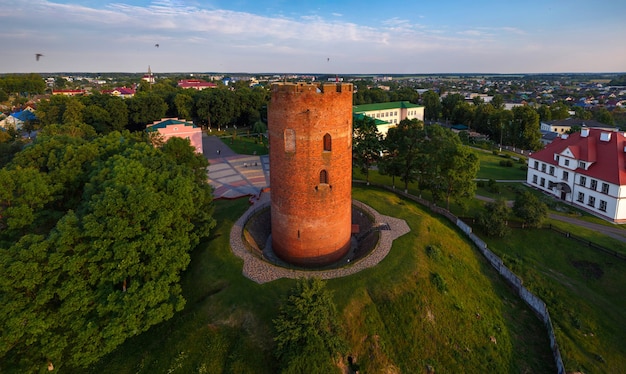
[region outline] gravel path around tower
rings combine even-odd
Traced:
[[[379,214],[375,210],[359,201],[353,200],[354,205],[370,213],[375,219],[374,225],[381,224],[387,224],[391,230],[381,230],[379,240],[375,248],[366,256],[337,269],[314,271],[289,269],[277,266],[270,263],[249,251],[243,241],[243,228],[249,217],[254,213],[270,205],[269,193],[265,193],[239,218],[232,228],[230,234],[230,244],[232,252],[244,261],[242,274],[256,283],[262,284],[282,278],[288,278],[295,279],[305,277],[317,277],[323,279],[330,279],[342,277],[354,274],[362,270],[375,266],[387,256],[395,239],[411,231],[405,220]]]

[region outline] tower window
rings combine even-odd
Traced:
[[[323,138],[323,150],[326,151],[331,151],[331,135],[327,133],[326,133]]]
[[[285,152],[295,152],[296,144],[295,134],[295,130],[291,129],[286,129],[285,128],[284,133]]]
[[[328,184],[328,172],[325,170],[321,170],[320,173],[320,184]]]

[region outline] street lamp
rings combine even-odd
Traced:
[[[499,121],[500,133],[500,146],[499,148],[501,153],[502,149],[503,133],[503,132],[504,127],[501,121]]]

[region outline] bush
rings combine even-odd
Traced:
[[[523,171],[527,171],[528,170],[528,166],[526,165],[522,165],[518,168]]]
[[[447,285],[445,281],[442,276],[438,273],[431,273],[431,281],[435,286],[439,292],[445,293],[447,290]]]
[[[426,253],[428,257],[434,260],[439,260],[441,257],[442,250],[436,245],[428,245],[426,248]]]
[[[513,161],[509,159],[510,160],[502,160],[499,162],[500,166],[508,167],[512,167],[513,165]]]

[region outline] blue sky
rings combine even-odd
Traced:
[[[542,73],[569,72],[626,72],[626,0],[532,0],[520,1],[498,0],[444,0],[414,1],[334,0],[208,0],[117,0],[0,0],[0,73],[38,72],[145,72],[149,65],[154,72],[250,72],[357,74],[416,73]],[[39,61],[35,61],[35,52],[44,54]]]

